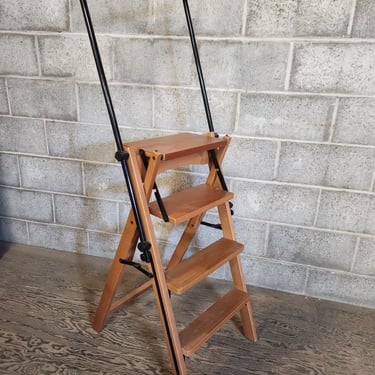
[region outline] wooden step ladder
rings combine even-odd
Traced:
[[[86,0],[80,0],[83,14],[117,148],[116,159],[121,163],[132,208],[127,219],[94,319],[93,326],[97,331],[102,330],[108,315],[151,287],[153,288],[166,341],[173,372],[179,375],[187,373],[184,357],[191,355],[229,320],[239,311],[241,317],[244,336],[256,342],[256,332],[249,299],[240,262],[240,255],[244,246],[236,241],[231,214],[230,201],[234,194],[228,191],[220,166],[230,141],[229,136],[221,137],[216,135],[213,125],[188,3],[188,0],[182,0],[185,13],[209,129],[209,133],[203,134],[184,133],[126,143],[122,142],[88,6]],[[233,284],[233,288],[180,332],[177,330],[176,321],[171,302],[171,292],[180,295],[229,262]],[[207,164],[209,169],[205,184],[194,186],[161,199],[156,182],[158,174],[178,167],[195,164]],[[152,219],[152,215],[176,225],[186,222],[186,227],[166,268],[164,270]],[[207,210],[218,208],[222,238],[186,259],[186,252],[200,225],[210,223],[202,222]],[[134,266],[150,277],[148,281],[120,298],[114,299],[126,265]],[[136,248],[141,251],[141,258],[147,265],[147,270],[134,260]],[[155,190],[156,201],[150,202],[152,190]]]
[[[256,332],[249,299],[240,262],[240,254],[245,246],[236,241],[229,202],[233,197],[233,193],[223,190],[217,174],[217,166],[213,161],[213,157],[221,164],[230,140],[228,136],[220,138],[211,133],[202,135],[187,133],[167,136],[127,143],[123,146],[129,155],[129,170],[140,209],[140,213],[146,235],[151,244],[150,251],[154,267],[148,266],[148,270],[154,277],[124,296],[115,301],[114,297],[125,267],[121,260],[132,262],[138,240],[138,234],[133,211],[129,214],[95,317],[93,325],[98,332],[102,329],[109,314],[149,288],[153,286],[167,343],[174,374],[187,374],[184,357],[192,354],[238,312],[240,312],[244,335],[251,340],[256,341]],[[193,164],[207,164],[209,168],[208,176],[205,184],[194,186],[171,195],[163,199],[164,206],[169,222],[176,225],[186,222],[186,227],[174,252],[165,270],[163,267],[151,215],[163,219],[163,213],[157,201],[150,202],[150,197],[158,174],[170,169]],[[180,332],[178,332],[170,298],[170,293],[181,295],[229,261],[234,287]],[[222,238],[187,258],[183,258],[206,212],[217,206],[222,230]]]

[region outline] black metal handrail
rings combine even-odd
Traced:
[[[151,246],[150,242],[146,238],[141,218],[139,209],[131,179],[127,162],[129,155],[124,149],[110,93],[96,37],[88,6],[86,0],[80,0],[83,14],[95,61],[105,101],[117,148],[117,151],[115,155],[116,158],[121,164],[126,184],[138,231],[140,240],[138,248],[142,253],[142,259],[148,263],[150,260],[150,255],[149,250]]]
[[[192,46],[193,53],[199,81],[201,92],[205,110],[209,131],[215,133],[211,112],[208,98],[206,88],[205,82],[201,65],[195,34],[189,6],[188,0],[183,0],[184,9],[188,28],[189,32],[190,39]]]

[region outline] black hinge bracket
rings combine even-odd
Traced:
[[[115,157],[117,161],[124,161],[128,160],[129,156],[129,153],[123,150],[119,150],[115,153]]]
[[[137,269],[139,271],[146,275],[147,277],[152,278],[155,276],[153,274],[149,272],[141,266],[141,264],[131,261],[124,259],[119,259],[119,262],[122,264],[128,265],[133,267]]]
[[[207,226],[215,229],[222,230],[222,225],[220,223],[216,224],[210,223],[205,221],[201,221],[201,225]],[[232,211],[233,203],[231,202],[229,202],[230,212],[233,217],[234,212]]]

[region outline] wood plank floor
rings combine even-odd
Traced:
[[[12,375],[17,374],[75,374],[170,374],[170,367],[152,291],[147,292],[110,317],[104,330],[99,334],[91,328],[91,322],[111,261],[88,256],[0,242],[0,374]],[[250,287],[259,340],[253,343],[244,338],[239,329],[239,320],[235,319],[226,324],[223,329],[186,361],[189,374],[222,374],[226,375],[245,374],[304,374],[375,375],[375,310],[362,308]],[[215,296],[228,289],[228,281],[209,280],[182,297],[172,296],[178,322],[189,322],[196,313],[205,309]],[[139,284],[143,277],[139,272],[130,270],[127,274],[124,289]]]

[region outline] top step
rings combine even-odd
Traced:
[[[136,141],[124,144],[124,146],[144,150],[147,154],[147,151],[152,152],[156,152],[162,154],[162,160],[170,160],[181,157],[204,151],[212,150],[226,145],[228,141],[226,138],[218,138],[200,134],[188,133],[180,133],[171,135]]]

